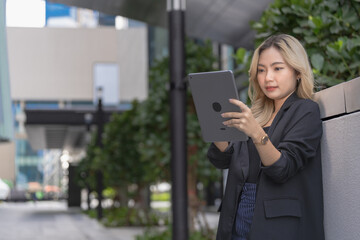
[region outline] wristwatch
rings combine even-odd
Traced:
[[[269,138],[267,134],[263,135],[265,136],[262,136],[259,143],[262,145],[266,145],[266,144],[269,140]]]

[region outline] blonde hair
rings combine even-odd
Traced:
[[[265,50],[272,47],[278,50],[288,65],[294,69],[296,74],[300,76],[300,80],[297,85],[296,92],[298,97],[306,99],[311,99],[313,95],[314,84],[314,80],[311,67],[305,50],[299,41],[290,35],[282,34],[272,36],[267,39],[255,50],[249,71],[249,88],[248,92],[252,105],[251,109],[255,118],[262,127],[270,120],[271,116],[275,109],[274,101],[266,96],[262,91],[259,85],[257,78],[258,61],[261,53]]]

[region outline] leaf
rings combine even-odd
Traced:
[[[360,68],[360,61],[356,61],[358,62],[352,62],[354,63],[350,64],[349,68],[353,69],[354,68]]]
[[[310,44],[315,43],[318,41],[318,38],[314,36],[309,36],[311,37],[306,36],[305,38],[304,36],[305,41]]]
[[[350,26],[355,30],[360,30],[360,21],[357,21]]]
[[[293,32],[299,34],[303,32],[303,28],[297,27],[293,29]]]
[[[334,24],[330,27],[330,31],[332,34],[336,34],[340,32],[342,29],[342,28],[337,21],[335,24]]]
[[[308,26],[309,26],[314,29],[316,28],[316,26],[314,22],[312,20],[312,16],[309,16],[308,22]]]
[[[323,25],[323,23],[321,17],[314,17],[310,15],[308,18],[308,23],[310,27],[317,30],[318,32],[319,30]]]
[[[354,48],[355,47],[359,47],[360,45],[360,37],[358,37],[353,39],[352,40]]]
[[[359,20],[357,15],[353,9],[352,11],[351,11],[344,16],[343,15],[343,20],[346,22],[350,24],[354,24],[355,23],[359,21],[357,20]]]
[[[281,10],[283,13],[288,14],[292,13],[292,9],[289,7],[283,7]]]
[[[321,18],[324,25],[330,24],[333,20],[334,16],[333,18],[333,15],[328,12],[321,12]]]
[[[294,12],[293,13],[299,16],[303,16],[304,17],[308,16],[308,14],[306,10],[302,7],[297,4],[292,4],[291,7],[292,8]]]
[[[235,57],[236,57],[236,59],[237,63],[241,64],[244,63],[244,59],[246,54],[246,49],[242,48],[238,48],[240,49],[237,49]]]
[[[276,8],[273,8],[272,11],[275,15],[281,15],[281,13],[280,9]]]
[[[338,2],[336,1],[324,1],[324,5],[328,7],[330,11],[331,10],[335,10],[335,12],[338,8]]]
[[[278,24],[283,23],[287,22],[286,21],[286,18],[283,16],[275,16],[273,19],[274,23]]]
[[[309,27],[309,24],[308,20],[300,20],[302,19],[298,20],[297,22],[299,26],[304,28],[305,27]]]
[[[342,63],[341,63],[337,66],[337,70],[341,73],[344,73],[346,70],[347,72],[347,70],[346,66]]]
[[[322,21],[321,17],[314,17],[311,19],[314,24],[316,27],[317,28],[321,28],[323,24]]]
[[[324,61],[324,57],[320,54],[316,53],[318,54],[313,54],[311,57],[311,62],[313,67],[319,71],[321,71],[323,67]]]
[[[254,22],[252,25],[252,28],[257,29],[261,29],[265,26],[261,23],[259,22]]]
[[[326,49],[328,54],[333,57],[336,58],[342,59],[341,58],[341,57],[337,51],[333,48],[329,46],[327,46]]]
[[[336,42],[330,43],[329,46],[338,52],[341,52],[343,48],[344,44],[344,42],[347,40],[344,38],[339,38]]]

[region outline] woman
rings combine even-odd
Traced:
[[[246,133],[249,137],[248,142],[216,142],[211,145],[208,152],[208,157],[215,167],[222,169],[229,169],[225,193],[220,209],[220,216],[217,236],[217,240],[241,240],[245,239],[256,240],[320,240],[324,240],[323,219],[323,204],[322,173],[320,149],[320,141],[322,134],[322,125],[318,105],[311,100],[313,93],[314,82],[311,69],[306,52],[298,40],[288,35],[283,34],[272,36],[263,42],[255,51],[249,72],[250,76],[249,94],[252,104],[251,110],[243,103],[234,99],[228,100],[241,109],[241,113],[235,112],[223,113],[224,125],[235,128]]]

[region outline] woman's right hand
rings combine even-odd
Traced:
[[[214,143],[218,149],[222,152],[224,152],[228,146],[230,144],[227,142],[214,142]]]

